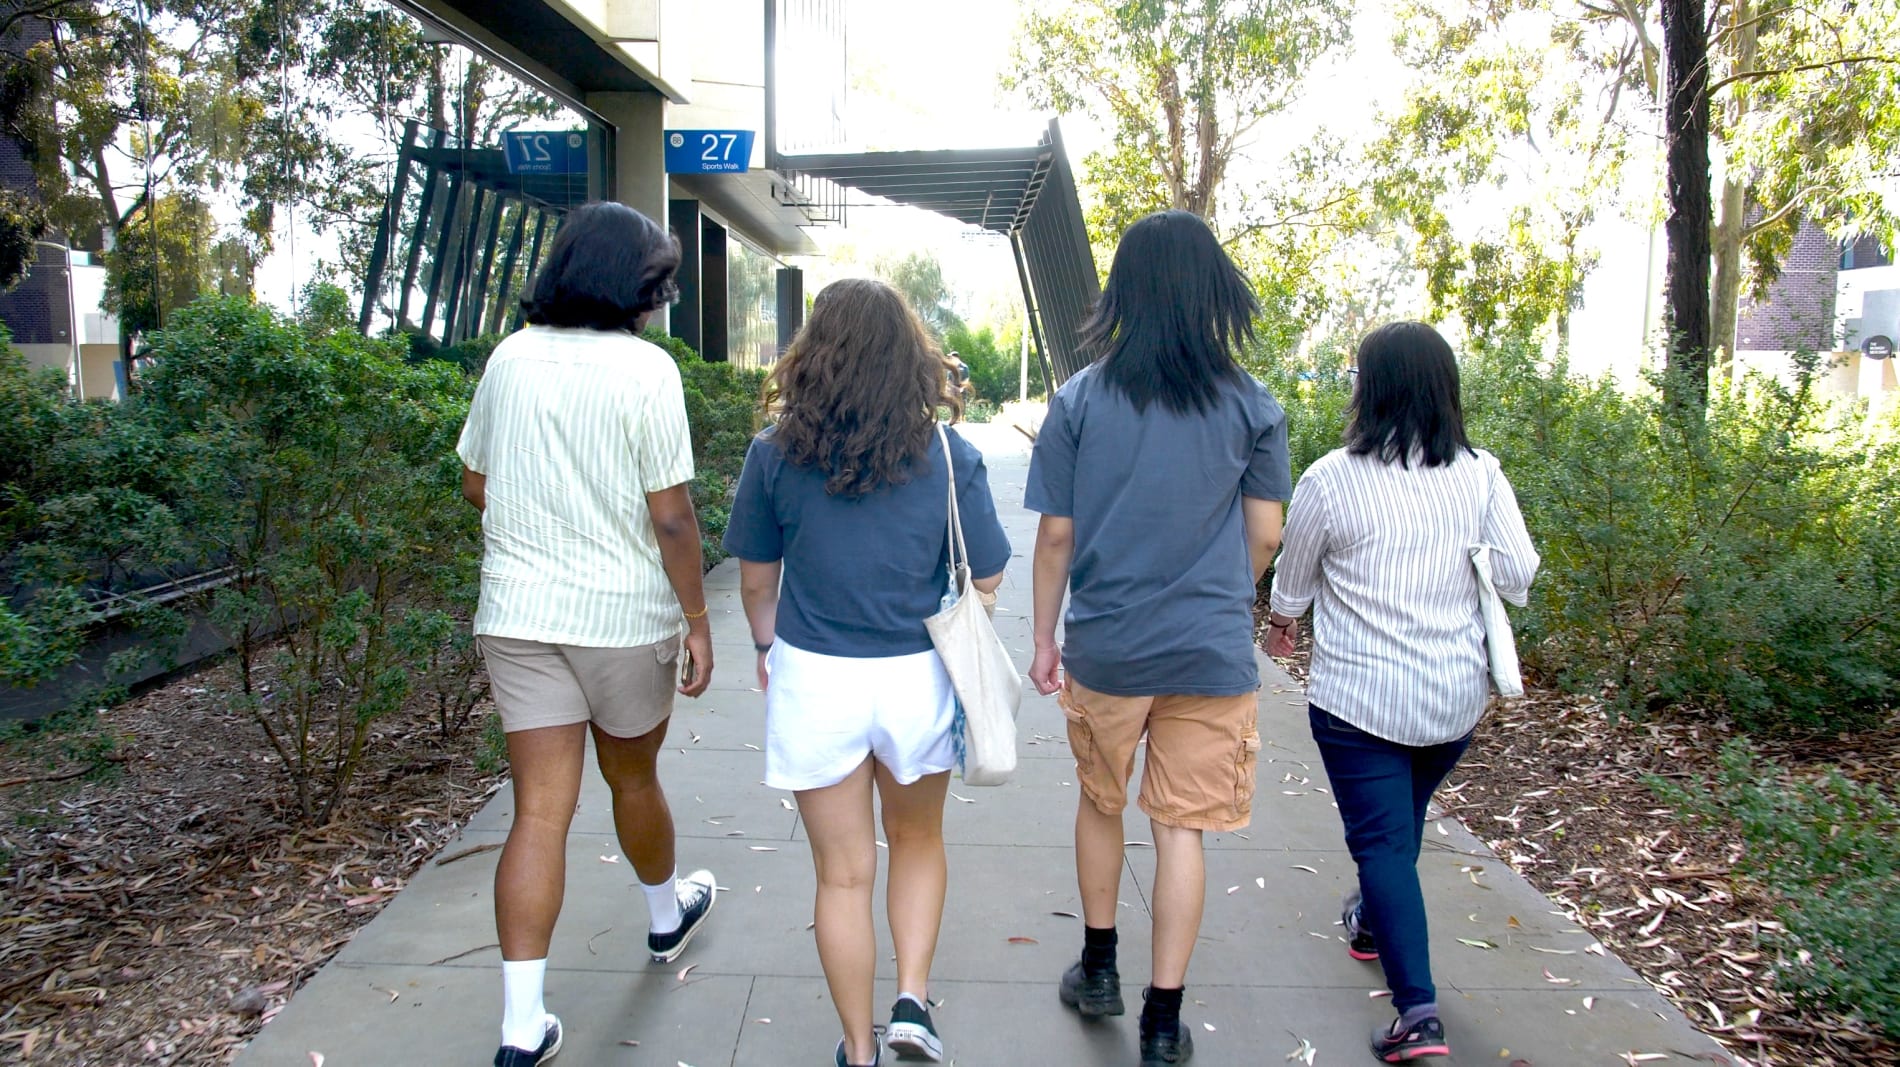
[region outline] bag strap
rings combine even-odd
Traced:
[[[968,565],[968,555],[962,528],[955,485],[955,472],[946,425],[939,421],[936,425],[942,448],[948,488],[948,518],[946,535],[949,552],[948,569],[953,582],[960,562],[964,565]]]

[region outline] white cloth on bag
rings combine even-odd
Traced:
[[[927,775],[947,771],[955,766],[954,738],[955,694],[947,672],[935,650],[891,657],[837,657],[800,649],[779,638],[768,654],[766,782],[770,788],[797,791],[829,787],[843,780],[872,754],[900,784],[910,784]]]

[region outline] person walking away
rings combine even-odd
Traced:
[[[673,706],[673,691],[696,697],[707,688],[713,666],[699,531],[689,495],[693,464],[679,370],[666,352],[634,335],[651,313],[675,298],[679,245],[655,223],[624,205],[596,202],[571,211],[522,303],[527,326],[496,346],[476,391],[460,442],[464,496],[482,512],[484,539],[480,601],[473,625],[507,738],[516,809],[495,877],[496,921],[503,962],[504,1011],[496,1067],[532,1067],[557,1055],[563,1042],[561,1022],[544,1008],[543,983],[551,935],[563,901],[567,833],[578,799],[588,734],[610,791],[617,836],[642,884],[649,909],[649,952],[655,963],[675,960],[706,921],[715,901],[715,878],[704,869],[676,879],[675,826],[655,768]]]
[[[887,908],[896,955],[898,994],[885,1038],[900,1059],[943,1060],[943,1046],[929,1011],[928,982],[946,895],[947,871],[941,823],[949,773],[956,760],[954,690],[923,622],[939,610],[947,587],[949,475],[952,471],[976,590],[991,604],[1012,551],[989,493],[983,456],[952,429],[941,435],[934,412],[962,410],[944,359],[900,294],[880,281],[856,279],[832,283],[817,296],[809,319],[771,373],[766,404],[777,421],[750,444],[723,543],[741,562],[742,598],[758,655],[759,682],[767,697],[766,782],[796,794],[817,870],[815,921],[819,956],[844,1033],[834,1052],[837,1067],[878,1063],[882,1052],[871,1021],[877,947],[871,909],[878,850],[871,796],[879,797],[889,860]]]
[[[1492,454],[1471,447],[1464,424],[1457,363],[1448,342],[1425,323],[1399,322],[1375,329],[1360,344],[1345,444],[1312,464],[1296,487],[1271,593],[1269,653],[1292,655],[1299,617],[1312,607],[1313,641],[1308,691],[1310,727],[1319,746],[1358,872],[1359,891],[1348,897],[1342,915],[1353,959],[1380,961],[1399,1017],[1371,1034],[1371,1050],[1385,1063],[1450,1054],[1444,1026],[1438,1015],[1427,941],[1427,915],[1417,870],[1429,800],[1463,754],[1489,697],[1489,668],[1471,547],[1490,545],[1495,588],[1505,598],[1522,607],[1539,563],[1510,484]]]
[[[1282,503],[1291,490],[1284,410],[1234,359],[1259,309],[1249,286],[1202,220],[1187,211],[1166,211],[1140,220],[1123,234],[1099,305],[1083,329],[1096,360],[1063,385],[1051,402],[1034,449],[1025,504],[1041,514],[1034,559],[1034,659],[1030,678],[1044,695],[1060,691],[1081,790],[1075,823],[1076,863],[1086,928],[1081,959],[1061,978],[1060,999],[1087,1019],[1124,1013],[1116,955],[1117,892],[1123,860],[1122,816],[1138,747],[1148,737],[1139,803],[1152,822],[1157,872],[1153,901],[1153,972],[1139,1023],[1142,1065],[1183,1064],[1192,1054],[1192,1037],[1180,1018],[1185,979],[1205,904],[1202,832],[1235,830],[1249,825],[1259,747],[1253,617],[1255,587],[1279,542]],[[1062,648],[1054,641],[1065,585],[1070,593]]]

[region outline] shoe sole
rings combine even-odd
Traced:
[[[1125,1002],[1120,996],[1111,1001],[1085,1000],[1064,990],[1059,990],[1059,997],[1062,1003],[1085,1018],[1094,1018],[1110,1016],[1120,1016],[1125,1014]]]
[[[1382,1061],[1389,1063],[1400,1063],[1424,1057],[1445,1057],[1450,1055],[1449,1045],[1444,1044],[1438,1045],[1427,1045],[1395,1051],[1381,1056]]]
[[[1380,957],[1377,951],[1369,952],[1348,948],[1348,953],[1349,957],[1356,961],[1365,962],[1377,961]]]
[[[941,1040],[920,1025],[912,1023],[892,1023],[887,1031],[886,1042],[899,1060],[940,1063],[943,1059],[943,1048]]]
[[[545,1064],[554,1059],[562,1049],[564,1040],[564,1027],[557,1025],[554,1044],[539,1060],[539,1064]]]
[[[650,962],[657,964],[673,963],[681,956],[699,931],[705,926],[716,904],[718,890],[714,889],[709,896],[706,909],[701,915],[699,920],[682,938],[680,943],[666,953],[650,953]]]

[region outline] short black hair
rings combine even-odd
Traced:
[[[1082,330],[1083,344],[1095,352],[1104,379],[1118,388],[1139,411],[1156,401],[1176,412],[1204,411],[1218,398],[1221,379],[1238,380],[1242,373],[1233,352],[1250,335],[1260,306],[1247,280],[1200,217],[1181,209],[1148,215],[1128,228],[1119,242],[1102,296]]]
[[[1452,347],[1433,327],[1418,321],[1387,323],[1368,334],[1358,346],[1356,384],[1348,407],[1347,448],[1352,455],[1375,455],[1383,462],[1409,467],[1412,458],[1419,458],[1426,468],[1451,464],[1460,451],[1476,456],[1467,436],[1462,408],[1459,368]]]
[[[674,301],[679,296],[675,275],[682,259],[678,240],[648,217],[624,204],[592,201],[567,213],[538,271],[521,300],[524,318],[529,324],[633,331],[641,317]]]

